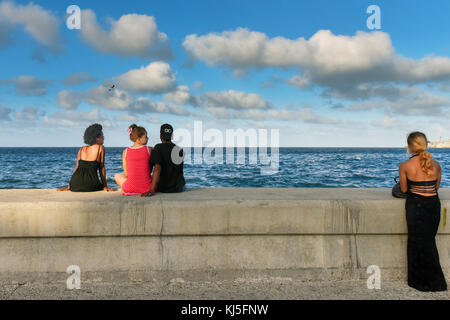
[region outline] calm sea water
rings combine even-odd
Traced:
[[[260,164],[249,164],[248,156],[245,164],[226,164],[226,151],[223,152],[224,164],[185,164],[184,169],[187,188],[224,187],[295,187],[312,188],[316,187],[363,188],[393,187],[393,178],[397,175],[399,163],[409,159],[404,148],[279,148],[279,168],[278,173],[271,175],[261,175],[260,168],[264,166]],[[46,189],[67,186],[75,167],[78,148],[0,148],[0,189],[12,189],[35,188]],[[108,186],[117,187],[114,181],[114,174],[122,172],[122,154],[123,148],[107,148],[105,164],[107,173]],[[441,187],[450,188],[450,149],[431,149],[430,151],[435,159],[440,162],[443,169]]]

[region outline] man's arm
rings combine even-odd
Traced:
[[[159,182],[160,176],[161,167],[160,164],[155,164],[155,165],[152,178],[152,185],[150,191],[141,195],[143,197],[147,197],[152,195],[156,192],[156,188],[157,188]]]

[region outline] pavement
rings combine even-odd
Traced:
[[[406,281],[381,281],[381,289],[368,289],[366,280],[320,281],[304,281],[287,278],[261,278],[214,281],[191,282],[180,278],[176,278],[166,282],[155,279],[147,282],[106,283],[102,282],[82,282],[80,289],[68,290],[65,282],[51,283],[25,283],[4,285],[0,286],[0,300],[19,300],[107,300],[244,300],[450,300],[450,291],[438,292],[421,292],[407,286]]]

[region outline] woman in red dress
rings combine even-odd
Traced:
[[[122,189],[124,193],[123,195],[136,195],[145,193],[150,190],[152,182],[150,159],[152,148],[147,146],[148,138],[146,129],[133,124],[129,128],[128,132],[130,136],[130,140],[134,142],[133,146],[128,148],[123,151],[123,158],[122,156],[124,173],[115,175],[115,181]]]

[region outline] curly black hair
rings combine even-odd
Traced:
[[[100,138],[102,135],[103,134],[101,125],[96,123],[90,126],[85,130],[84,137],[84,142],[88,145],[93,145],[97,143],[97,138]]]

